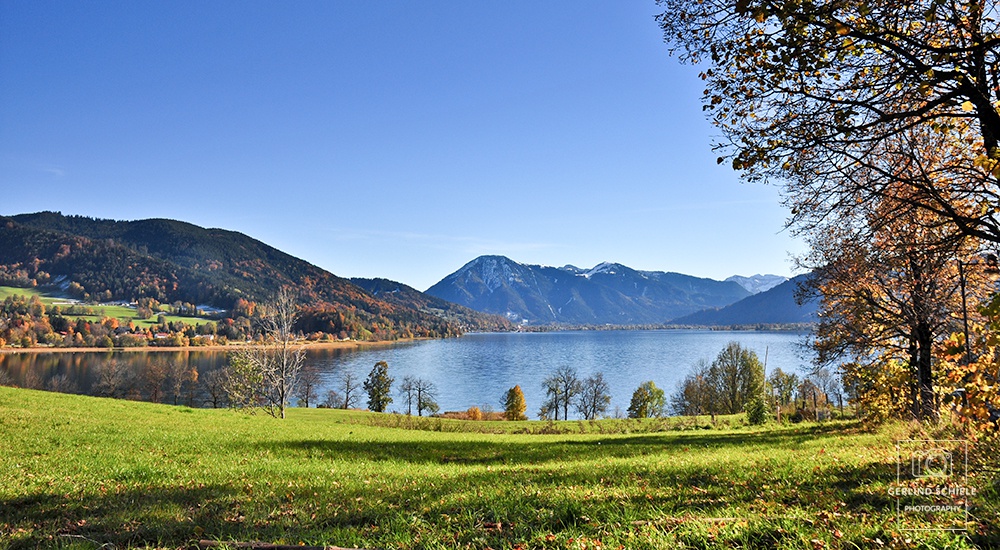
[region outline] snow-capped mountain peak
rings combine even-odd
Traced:
[[[766,275],[757,274],[748,277],[735,275],[724,280],[735,282],[752,294],[756,294],[772,289],[789,279],[786,277],[775,275]]]

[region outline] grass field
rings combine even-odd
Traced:
[[[157,315],[145,320],[136,318],[136,309],[117,305],[79,304],[83,307],[89,307],[100,313],[99,315],[67,315],[67,317],[74,319],[82,318],[91,321],[100,321],[103,316],[119,319],[124,322],[133,321],[137,326],[146,327],[152,326],[158,323]],[[12,295],[37,296],[47,308],[57,304],[65,304],[66,298],[56,296],[48,292],[33,288],[23,288],[0,286],[0,302]],[[190,317],[166,315],[167,322],[181,322],[191,325],[197,325],[208,321],[208,319],[197,317]]]
[[[968,532],[901,531],[887,487],[896,477],[895,439],[909,438],[911,427],[898,424],[867,433],[851,422],[644,433],[623,433],[643,426],[615,420],[581,434],[486,434],[488,424],[432,420],[415,421],[354,411],[291,409],[285,421],[222,410],[203,410],[48,393],[0,387],[0,548],[182,547],[198,539],[380,548],[921,548],[963,548],[999,545],[997,488],[981,477]],[[531,430],[575,432],[585,423],[524,423]]]

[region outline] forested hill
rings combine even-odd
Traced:
[[[185,222],[163,219],[132,221],[103,220],[44,212],[0,218],[0,283],[18,286],[57,284],[78,297],[104,301],[152,298],[164,303],[181,302],[204,304],[227,310],[251,307],[253,303],[271,299],[283,285],[294,287],[308,308],[303,328],[376,337],[449,335],[466,328],[479,331],[483,316],[465,317],[456,311],[448,318],[420,309],[422,305],[401,300],[381,300],[347,280],[236,231],[203,228]]]

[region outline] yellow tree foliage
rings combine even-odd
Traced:
[[[505,408],[504,415],[507,420],[514,421],[527,420],[526,411],[527,409],[524,395],[519,385],[516,385],[509,389],[505,397]]]
[[[949,405],[972,437],[984,431],[997,428],[997,417],[1000,413],[1000,295],[995,295],[991,301],[981,310],[987,321],[983,324],[975,324],[970,327],[972,350],[966,350],[965,334],[955,333],[940,346],[942,379],[939,389],[943,402]],[[973,360],[969,363],[967,351],[972,351]]]

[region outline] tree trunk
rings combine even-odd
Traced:
[[[924,323],[920,323],[916,330],[918,354],[918,379],[920,392],[921,420],[938,421],[938,411],[936,405],[933,383],[932,362],[932,330]]]
[[[918,352],[916,331],[914,330],[908,342],[908,365],[910,373],[910,413],[913,419],[918,419],[922,418],[921,407],[919,363],[920,360]]]

